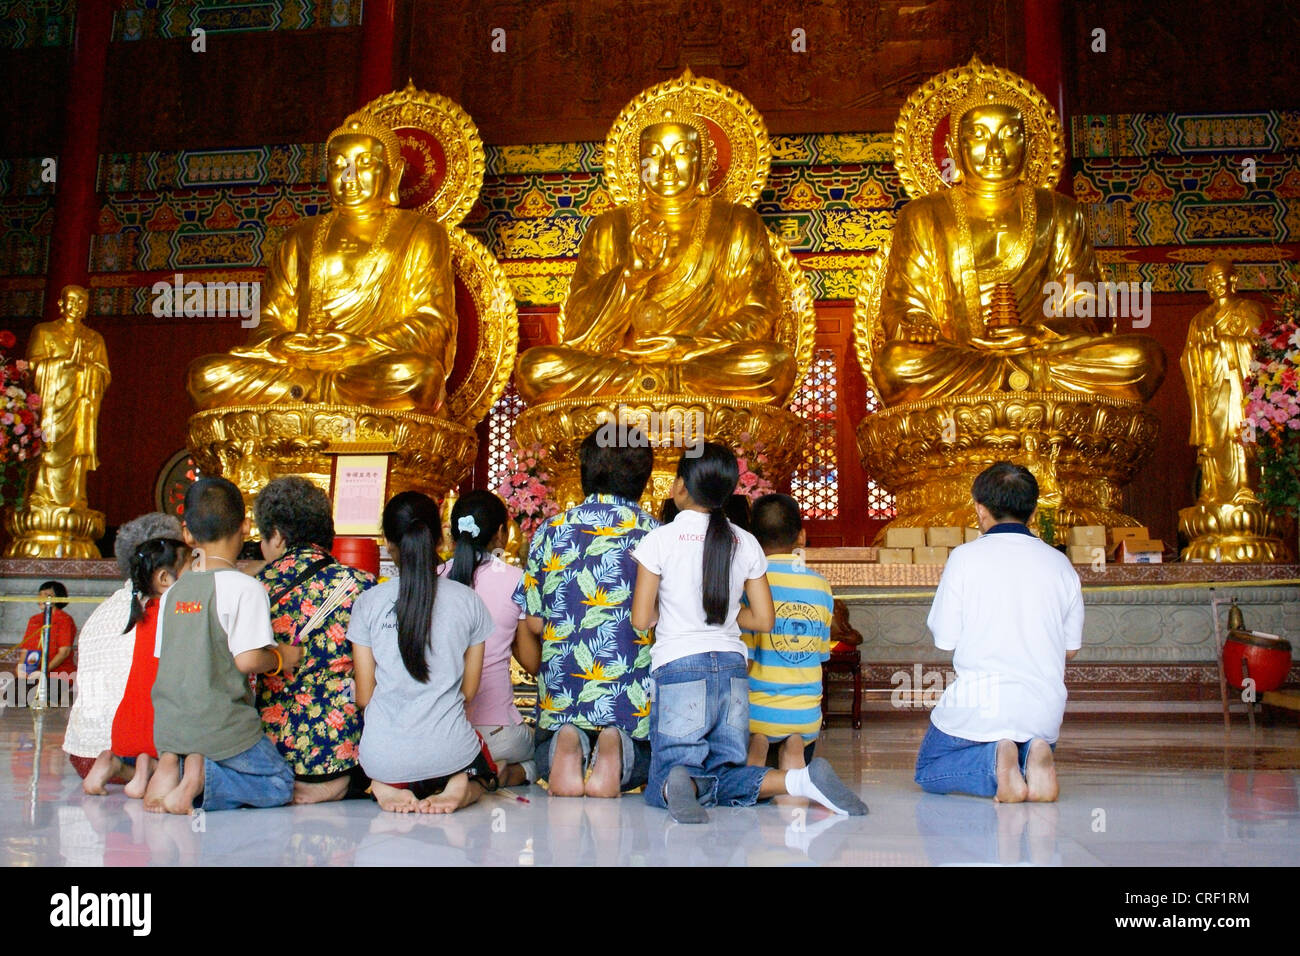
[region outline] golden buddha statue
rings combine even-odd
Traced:
[[[1081,208],[1054,188],[1065,160],[1064,129],[1046,97],[1024,78],[976,59],[933,78],[910,95],[894,128],[895,167],[911,198],[862,276],[855,310],[855,340],[859,362],[884,407],[861,421],[857,437],[865,470],[896,496],[895,526],[975,525],[968,487],[977,474],[998,460],[1009,459],[1034,469],[1046,496],[1042,510],[1061,532],[1077,524],[1120,526],[1138,523],[1118,510],[1119,489],[1132,478],[1154,446],[1160,422],[1144,405],[1164,379],[1166,361],[1159,343],[1139,333],[1116,334],[1115,314],[1145,318],[1150,301],[1135,282],[1121,287],[1103,283]]]
[[[874,383],[885,405],[936,397],[1007,390],[1067,391],[1146,401],[1164,378],[1165,356],[1157,341],[1140,335],[1116,335],[1102,297],[1095,295],[1100,273],[1080,206],[1063,194],[1023,182],[1026,130],[1020,98],[1000,88],[977,85],[951,112],[948,148],[961,175],[958,185],[911,200],[900,212],[892,238],[879,313],[887,343],[874,362]],[[1061,291],[1053,295],[1051,283],[1059,283]]]
[[[10,515],[6,524],[13,539],[6,553],[12,557],[99,557],[95,541],[104,534],[104,515],[87,507],[86,486],[88,472],[98,468],[97,423],[102,399],[111,379],[103,336],[84,325],[89,299],[86,288],[70,284],[63,289],[58,303],[61,319],[35,325],[26,350],[36,392],[41,396],[43,449],[32,486],[22,511]]]
[[[613,121],[603,147],[604,181],[616,205],[595,219],[582,240],[554,343],[530,348],[519,357],[514,380],[527,406],[516,419],[515,438],[522,448],[538,442],[551,450],[551,489],[562,506],[582,500],[578,448],[590,432],[606,426],[640,428],[654,449],[655,465],[642,502],[646,507],[669,494],[683,443],[700,439],[766,449],[765,476],[778,483],[798,465],[806,424],[785,406],[812,364],[816,322],[808,280],[785,243],[770,233],[753,207],[765,185],[772,158],[771,142],[761,115],[739,91],[689,71],[639,92]]]
[[[404,166],[399,141],[391,129],[364,110],[353,114],[327,139],[327,178],[333,206],[331,212],[307,218],[290,229],[271,261],[263,293],[260,321],[247,343],[226,354],[199,357],[189,367],[187,387],[198,409],[291,402],[357,405],[375,409],[441,414],[445,400],[445,382],[454,359],[456,332],[453,277],[447,230],[433,219],[398,207],[398,188]]]
[[[1264,305],[1236,294],[1238,277],[1230,260],[1217,258],[1207,264],[1202,278],[1212,303],[1193,317],[1180,363],[1191,407],[1190,443],[1196,447],[1201,489],[1194,507],[1180,510],[1180,531],[1191,540],[1183,558],[1230,562],[1283,561],[1288,553],[1281,536],[1284,529],[1275,516],[1262,506],[1254,490],[1259,478],[1252,444],[1244,440],[1246,398],[1244,384],[1250,373],[1260,326],[1268,314]]]
[[[517,388],[526,402],[535,403],[571,398],[648,393],[725,397],[782,404],[790,395],[797,375],[795,356],[776,340],[774,326],[782,311],[775,261],[762,220],[750,207],[706,195],[713,150],[706,128],[687,112],[668,108],[640,133],[641,197],[598,216],[582,240],[564,311],[561,342],[527,349],[518,359]]]

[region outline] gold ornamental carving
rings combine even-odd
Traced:
[[[799,463],[807,424],[789,411],[758,402],[674,394],[611,396],[593,400],[571,399],[531,406],[517,421],[515,436],[522,448],[537,442],[551,449],[553,493],[563,508],[582,501],[578,455],[581,442],[593,431],[609,422],[615,429],[622,422],[639,426],[654,449],[654,471],[640,503],[653,514],[670,492],[679,459],[688,441],[708,439],[732,446],[762,442],[769,463],[764,473],[768,477],[790,474]]]

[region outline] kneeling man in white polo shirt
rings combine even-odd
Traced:
[[[947,561],[927,622],[938,648],[952,651],[957,678],[931,713],[931,724],[918,754],[915,781],[928,792],[992,796],[998,802],[1055,801],[1059,791],[1053,754],[1066,704],[1065,663],[1080,650],[1085,607],[1078,574],[1065,556],[1038,538],[1025,526],[1037,506],[1038,486],[1032,474],[1023,467],[1000,461],[977,476],[972,489],[982,536],[955,549]]]

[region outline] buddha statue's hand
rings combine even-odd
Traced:
[[[274,358],[289,363],[316,365],[323,362],[332,365],[347,360],[359,358],[373,351],[364,339],[337,331],[322,330],[311,332],[291,332],[276,336],[268,341],[266,350]]]
[[[1032,349],[1047,337],[1050,330],[1035,326],[1001,326],[986,329],[985,337],[973,337],[969,342],[977,348],[1001,352],[1020,352]]]
[[[913,318],[904,325],[903,332],[906,341],[916,344],[934,344],[939,338],[939,326],[934,320],[927,317],[926,319]]]
[[[662,263],[668,247],[669,233],[667,225],[661,221],[653,223],[647,219],[638,224],[631,232],[630,241],[632,252],[631,260],[624,272],[625,277],[634,287],[643,285],[655,274]]]
[[[621,355],[631,358],[654,358],[663,359],[671,357],[676,353],[688,347],[691,341],[670,335],[659,335],[657,336],[637,336],[620,351]]]

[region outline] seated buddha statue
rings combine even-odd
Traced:
[[[439,414],[445,402],[445,381],[453,362],[456,337],[453,276],[447,233],[443,227],[420,213],[398,209],[398,186],[404,166],[396,134],[363,110],[350,116],[327,140],[327,178],[333,210],[306,219],[291,228],[271,260],[263,287],[260,320],[246,344],[223,354],[202,356],[189,365],[187,388],[199,411],[221,406],[274,404],[282,401],[358,405],[379,409]]]
[[[599,215],[582,240],[564,311],[561,343],[527,349],[518,362],[517,388],[527,403],[634,393],[680,393],[781,403],[788,398],[796,376],[796,362],[790,351],[776,341],[775,324],[783,309],[775,278],[777,267],[761,217],[750,208],[706,195],[712,148],[704,128],[680,119],[667,109],[640,133],[641,199]]]
[[[1138,334],[1116,334],[1103,297],[1094,295],[1100,272],[1079,205],[1063,194],[1023,182],[1027,133],[1022,109],[1008,95],[978,86],[951,111],[948,148],[961,174],[958,185],[915,198],[901,209],[894,231],[881,296],[880,321],[886,341],[872,366],[877,393],[886,405],[925,399],[1008,390],[1065,391],[1144,401],[1154,393],[1165,373],[1165,355],[1157,341]]]

